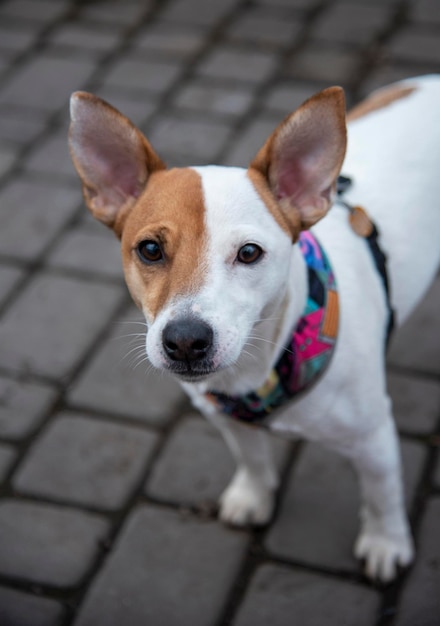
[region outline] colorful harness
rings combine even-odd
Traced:
[[[300,234],[299,245],[307,267],[308,277],[308,297],[306,307],[279,359],[270,373],[268,379],[259,389],[240,396],[231,396],[215,391],[207,392],[206,397],[215,404],[218,410],[234,418],[245,422],[263,424],[270,415],[284,404],[308,390],[320,377],[327,367],[332,357],[336,343],[339,320],[339,309],[337,288],[335,278],[327,256],[314,235],[309,231],[304,231]],[[350,212],[350,222],[355,232],[365,238],[368,244],[376,266],[384,285],[389,313],[387,328],[387,343],[393,326],[394,316],[390,303],[389,286],[386,268],[386,257],[378,245],[378,230],[362,209],[340,201]],[[350,179],[341,176],[338,180],[338,194],[341,195],[351,183]]]

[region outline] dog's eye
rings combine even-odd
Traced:
[[[241,247],[237,255],[237,260],[241,263],[248,264],[252,264],[258,261],[263,255],[263,251],[258,245],[249,243]]]
[[[163,254],[161,248],[157,242],[150,240],[146,240],[139,243],[137,247],[137,252],[141,260],[145,263],[157,263],[163,259]]]

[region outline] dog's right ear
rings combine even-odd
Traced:
[[[76,92],[71,97],[70,103],[71,121],[69,136],[69,145],[73,162],[82,182],[85,201],[88,207],[96,218],[115,230],[120,236],[122,218],[142,192],[151,173],[156,170],[165,169],[165,165],[157,155],[141,132],[122,114],[100,98],[84,92]]]

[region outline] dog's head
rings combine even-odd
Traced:
[[[95,217],[113,229],[121,240],[122,258],[127,285],[135,302],[144,313],[148,326],[146,350],[152,365],[175,373],[184,380],[197,381],[234,364],[245,351],[257,325],[272,315],[285,296],[293,245],[302,229],[309,227],[326,214],[330,206],[335,183],[344,158],[346,140],[344,96],[341,88],[328,89],[313,97],[283,121],[266,142],[247,169],[214,166],[167,169],[144,136],[128,119],[99,98],[83,92],[73,94],[71,101],[70,149],[75,166],[82,181],[85,201]]]

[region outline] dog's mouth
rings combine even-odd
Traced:
[[[202,382],[218,371],[219,368],[216,368],[211,364],[192,363],[189,361],[184,363],[182,362],[176,363],[174,362],[168,363],[167,370],[184,382],[189,382],[193,383],[198,382]]]

